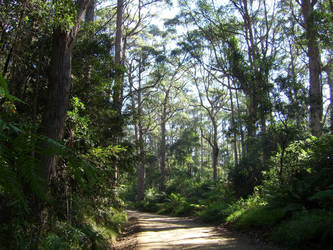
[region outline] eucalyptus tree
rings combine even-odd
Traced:
[[[184,108],[185,103],[182,97],[186,87],[186,82],[184,82],[182,78],[183,72],[180,70],[183,66],[183,60],[175,57],[167,59],[167,57],[162,57],[160,63],[156,68],[150,77],[151,77],[151,81],[156,82],[156,91],[150,95],[150,102],[155,113],[158,118],[160,138],[159,156],[160,178],[160,188],[163,192],[165,190],[166,172],[166,154],[167,144],[166,140],[167,132],[167,125],[170,119],[178,112]]]
[[[112,8],[110,18],[101,28],[103,30],[108,30],[109,35],[113,36],[113,32],[115,33],[113,50],[110,52],[114,54],[114,59],[110,70],[113,77],[111,84],[111,94],[113,111],[112,124],[113,137],[114,143],[120,143],[123,136],[123,128],[125,124],[124,117],[122,113],[124,106],[124,93],[126,85],[125,79],[126,75],[126,62],[128,54],[128,47],[138,38],[138,34],[142,32],[148,25],[151,15],[148,9],[159,0],[155,0],[151,1],[147,0],[131,1],[117,0],[116,6]]]
[[[170,140],[170,155],[172,155],[178,168],[176,172],[173,168],[173,176],[177,178],[181,173],[181,178],[192,178],[196,176],[196,172],[198,177],[200,177],[201,172],[199,168],[199,158],[198,149],[200,145],[199,142],[199,135],[198,131],[196,121],[193,121],[194,117],[190,118],[185,112],[179,112],[171,122],[171,127],[179,126],[177,130],[172,131],[173,134],[171,136],[175,137],[175,140]]]
[[[158,81],[152,81],[150,78],[150,74],[152,74],[154,69],[154,65],[150,65],[149,61],[153,61],[159,54],[155,47],[146,45],[144,39],[134,47],[129,56],[127,65],[128,71],[127,73],[129,86],[130,108],[132,116],[132,122],[134,126],[135,143],[137,146],[138,161],[136,166],[137,172],[137,199],[141,201],[144,197],[145,175],[145,152],[148,150],[145,144],[146,135],[151,132],[157,127],[152,116],[152,110],[149,110],[149,104],[147,108],[147,100],[149,103],[150,94],[154,92]]]
[[[257,124],[260,123],[262,133],[266,132],[267,118],[271,111],[271,105],[269,97],[269,93],[272,87],[271,80],[271,76],[273,64],[277,51],[275,44],[275,37],[277,26],[275,19],[274,6],[267,6],[266,1],[253,2],[243,1],[231,1],[231,4],[223,5],[218,5],[213,1],[200,1],[195,9],[190,6],[190,2],[182,1],[183,13],[185,23],[190,23],[197,28],[197,34],[206,41],[206,47],[214,56],[212,61],[206,61],[202,60],[202,56],[193,54],[196,59],[206,64],[206,69],[214,75],[217,80],[221,79],[221,75],[229,76],[233,82],[237,83],[235,88],[225,82],[221,81],[222,86],[229,88],[241,90],[246,94],[248,111],[247,120],[247,132],[249,137],[255,137],[257,132]],[[196,46],[202,44],[202,40],[193,44],[195,40],[191,43]]]
[[[45,111],[42,116],[41,126],[41,133],[49,138],[56,140],[62,140],[64,133],[65,120],[69,101],[71,82],[72,58],[72,53],[79,30],[90,2],[89,0],[82,0],[76,2],[58,1],[56,2],[54,11],[55,15],[54,18],[56,21],[53,27],[51,56],[48,83],[48,100]],[[43,166],[44,178],[47,179],[56,174],[56,167],[57,161],[55,156],[50,156],[42,155],[41,158]],[[47,143],[44,147],[48,147]]]
[[[320,80],[321,68],[321,62],[320,49],[318,43],[318,34],[317,25],[314,24],[315,7],[318,2],[317,0],[303,0],[297,2],[300,6],[303,17],[302,25],[305,31],[307,42],[307,53],[309,60],[309,71],[310,91],[309,95],[310,111],[310,123],[311,133],[315,136],[320,136],[322,132],[322,123],[323,103],[322,90]]]
[[[167,78],[163,80],[159,86],[160,105],[160,112],[159,116],[160,122],[160,133],[161,131],[160,140],[160,152],[159,156],[160,158],[161,184],[161,190],[165,190],[166,172],[166,132],[167,134],[166,128],[168,121],[174,116],[176,112],[178,112],[183,109],[184,104],[179,97],[182,93],[184,87],[184,83],[178,81],[181,79],[177,79],[177,73],[175,72]]]
[[[242,151],[242,159],[239,160],[238,176],[245,173],[244,180],[253,179],[252,186],[260,183],[262,170],[268,167],[267,162],[272,151],[267,145],[271,143],[267,133],[268,127],[274,124],[276,115],[273,111],[272,95],[274,91],[275,78],[283,69],[283,65],[279,65],[277,60],[280,55],[280,43],[283,38],[277,13],[277,1],[263,1],[232,0],[227,3],[219,3],[215,1],[198,1],[197,4],[184,0],[181,4],[182,11],[178,21],[188,27],[188,31],[182,45],[196,62],[203,66],[215,81],[219,82],[221,90],[228,90],[230,98],[229,102],[231,115],[229,124],[235,143],[233,149],[235,157]],[[239,134],[243,147],[237,149],[237,134]],[[243,130],[247,131],[247,136],[244,136]],[[242,106],[246,106],[245,114]],[[234,126],[237,120],[239,126]],[[249,165],[254,165],[251,170]],[[236,97],[236,103],[232,102]]]
[[[332,135],[333,133],[333,64],[331,63],[329,64],[328,64],[322,69],[326,72],[327,76],[327,82],[329,86],[330,96],[330,106],[329,104],[330,110],[330,131]]]
[[[333,133],[333,0],[327,1],[320,1],[317,9],[315,15],[315,23],[318,27],[319,40],[322,50],[322,54],[325,54],[325,62],[323,59],[323,65],[322,69],[326,74],[327,83],[329,87],[329,92],[330,105],[327,107],[330,109],[325,112],[330,111],[330,132]]]
[[[301,45],[302,30],[297,24],[297,22],[294,18],[290,16],[290,7],[281,0],[277,6],[278,8],[276,14],[280,24],[278,33],[276,37],[279,45],[279,49],[276,62],[278,71],[274,81],[275,83],[275,87],[272,92],[274,108],[274,113],[278,122],[282,122],[288,126],[295,124],[299,130],[304,130],[306,126],[306,118],[308,115],[308,100],[307,102],[308,90],[307,85],[303,83],[307,81],[307,72],[305,63],[306,57]]]
[[[212,131],[208,136],[203,131],[201,134],[206,141],[208,142],[212,149],[212,160],[213,180],[218,182],[218,177],[217,170],[218,166],[219,148],[219,140],[218,142],[219,134],[219,116],[220,112],[226,108],[227,96],[226,92],[222,89],[219,88],[220,86],[212,76],[201,67],[199,67],[197,73],[195,70],[193,77],[193,81],[196,87],[199,96],[200,106],[205,112],[208,116],[211,123]]]
[[[249,71],[248,79],[245,80],[247,82],[240,82],[242,89],[249,95],[249,112],[248,117],[249,121],[248,132],[249,136],[255,136],[255,125],[258,120],[261,125],[261,132],[266,133],[266,124],[267,116],[271,110],[271,104],[269,100],[270,82],[270,76],[277,51],[275,41],[277,24],[275,21],[275,1],[271,2],[264,0],[255,2],[244,0],[231,0],[232,3],[235,9],[241,17],[242,28],[241,29],[241,34],[245,37],[244,41],[247,54],[243,63],[246,63]],[[235,72],[238,69],[232,68],[233,73],[238,80],[244,80],[239,78],[240,77],[239,72]],[[269,2],[271,6],[268,5]]]

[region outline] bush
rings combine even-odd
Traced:
[[[184,197],[178,194],[171,193],[167,199],[167,202],[161,203],[157,206],[159,207],[158,213],[163,214],[169,214],[177,216],[184,216],[193,215],[198,206],[194,204],[190,204]]]
[[[200,218],[203,222],[216,223],[216,224],[224,222],[226,217],[227,216],[225,212],[228,208],[228,204],[219,202],[215,202],[203,208],[201,211],[197,212]]]
[[[331,244],[333,235],[333,212],[331,212],[320,210],[316,210],[312,211],[308,211],[300,212],[296,214],[290,219],[283,222],[279,226],[275,228],[272,234],[272,238],[274,241],[291,249],[333,249]]]
[[[333,201],[332,197],[333,191],[333,185],[332,181],[333,177],[333,136],[329,135],[319,138],[313,137],[303,141],[298,141],[292,144],[285,150],[284,154],[279,153],[273,159],[273,165],[270,172],[266,173],[266,179],[261,187],[262,193],[271,205],[277,207],[292,207],[296,210],[320,208],[333,209]]]
[[[238,210],[234,213],[229,216],[227,220],[234,222],[236,228],[241,229],[250,229],[254,228],[259,229],[269,229],[273,227],[277,224],[284,218],[286,214],[285,210],[278,208],[270,208],[263,206],[253,207],[246,209]]]
[[[45,249],[79,249],[86,248],[88,247],[87,242],[88,240],[85,234],[78,228],[76,228],[65,222],[57,222],[55,228],[42,240],[40,248]]]

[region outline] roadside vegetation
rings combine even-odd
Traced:
[[[144,200],[138,203],[132,203],[136,208],[146,211],[177,216],[197,216],[201,221],[216,224],[225,224],[235,229],[243,231],[258,231],[266,239],[289,249],[331,249],[331,240],[333,236],[333,186],[331,180],[333,176],[333,138],[330,134],[319,138],[312,137],[292,142],[285,150],[282,156],[278,149],[270,160],[270,170],[263,173],[263,180],[262,184],[254,187],[254,192],[246,197],[240,197],[234,192],[238,189],[231,183],[216,183],[209,181],[198,183],[184,179],[180,180],[176,178],[169,182],[164,194],[153,188],[147,189]],[[281,165],[281,161],[286,163]]]
[[[257,231],[268,240],[290,249],[330,249],[333,235],[333,0],[99,0],[0,0],[0,249],[113,249],[113,242],[126,223],[125,207],[178,216],[195,216],[206,222],[227,225],[241,231]]]

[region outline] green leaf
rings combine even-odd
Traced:
[[[2,96],[9,100],[13,102],[13,101],[17,101],[25,104],[25,102],[24,102],[18,98],[14,96],[13,96],[9,93],[8,86],[7,82],[6,82],[1,73],[0,74],[0,99]]]
[[[319,191],[309,198],[309,200],[333,200],[333,191],[332,189],[328,189],[328,190]]]

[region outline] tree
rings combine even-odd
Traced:
[[[328,64],[322,69],[326,72],[327,76],[328,83],[330,91],[330,131],[332,135],[333,133],[333,69],[332,71],[333,66],[330,64]]]
[[[74,4],[74,9],[77,13],[74,24],[64,27],[58,24],[54,27],[52,38],[52,48],[50,66],[48,93],[48,101],[45,112],[43,113],[41,125],[40,124],[41,133],[49,138],[56,140],[62,140],[64,133],[65,120],[68,107],[71,82],[72,53],[79,30],[80,26],[90,2],[89,0],[81,0],[72,4]],[[56,170],[57,158],[54,156],[41,155],[41,157],[45,179],[48,179],[56,175]],[[43,145],[46,149],[50,145]]]
[[[316,4],[317,4],[318,0],[304,0],[296,2],[300,5],[303,17],[303,21],[302,25],[305,30],[307,42],[307,46],[308,50],[307,53],[309,60],[309,68],[310,90],[309,94],[310,112],[310,126],[312,135],[319,137],[322,132],[322,126],[323,100],[320,80],[321,68],[320,69],[321,62],[320,53],[318,43],[318,34],[317,27],[314,22],[314,17],[315,13],[314,9]]]
[[[114,121],[117,126],[115,126],[115,132],[120,134],[122,133],[123,119],[121,115],[122,106],[123,98],[123,92],[124,70],[124,58],[121,57],[124,49],[126,49],[122,45],[123,31],[122,33],[123,27],[123,16],[124,0],[117,0],[117,12],[116,25],[115,48],[115,77],[113,87],[112,100],[115,114]],[[117,139],[114,143],[118,143]],[[115,137],[118,139],[120,138]]]
[[[145,155],[146,149],[144,143],[144,135],[150,131],[153,125],[148,120],[148,123],[146,118],[148,110],[144,110],[145,105],[145,101],[150,98],[149,93],[154,88],[157,83],[152,82],[144,83],[143,78],[150,75],[145,72],[149,70],[149,65],[148,61],[152,59],[152,54],[155,53],[154,47],[144,46],[140,48],[135,48],[133,52],[131,53],[132,55],[128,65],[128,79],[130,87],[129,94],[131,98],[131,110],[133,117],[134,130],[135,138],[135,143],[137,147],[138,162],[136,167],[137,173],[137,200],[143,200],[144,196],[145,184]]]
[[[207,141],[210,145],[212,149],[212,159],[213,179],[215,182],[218,181],[217,171],[218,163],[219,150],[218,133],[219,135],[218,126],[219,112],[225,107],[226,95],[223,90],[219,90],[214,83],[214,79],[210,76],[209,72],[206,72],[200,68],[197,76],[197,72],[196,71],[193,80],[197,89],[200,102],[200,106],[204,109],[208,116],[210,120],[212,127],[212,131],[211,135],[207,136],[202,131],[202,135]]]

